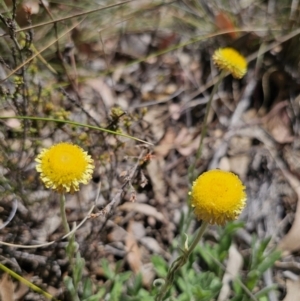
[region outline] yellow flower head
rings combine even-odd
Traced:
[[[239,215],[245,206],[246,202],[246,194],[244,190],[245,188],[239,177],[230,172],[219,170],[210,170],[199,176],[194,182],[190,193],[191,199],[191,204],[194,209],[194,212],[197,218],[212,224],[224,225],[228,221],[235,220]]]
[[[40,177],[47,188],[50,188],[60,193],[78,191],[80,183],[86,184],[91,180],[94,167],[92,158],[84,150],[78,146],[70,143],[66,143],[62,142],[47,149],[43,149],[37,157],[35,161],[37,162],[36,170],[41,173]]]
[[[218,66],[221,70],[225,70],[231,73],[234,78],[240,79],[246,74],[247,70],[247,62],[245,58],[238,52],[232,48],[221,48],[217,50],[216,50],[213,55],[212,57],[214,64]]]

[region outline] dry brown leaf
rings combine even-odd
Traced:
[[[283,149],[283,156],[288,165],[288,166],[290,170],[293,174],[299,174],[300,172],[300,146],[299,142],[295,141],[295,144],[289,145],[286,145]],[[296,142],[297,143],[299,144],[295,147]]]
[[[173,128],[169,127],[166,131],[164,136],[159,143],[160,144],[156,147],[155,148],[155,154],[158,156],[165,157],[174,146],[174,141],[176,137],[176,134]]]
[[[272,136],[277,142],[282,143],[291,143],[294,139],[294,137],[292,136],[290,127],[283,121],[282,117],[276,116],[274,116],[268,120],[267,126],[266,126],[269,130]]]
[[[236,39],[238,36],[236,32],[234,31],[236,30],[234,25],[232,21],[228,15],[228,13],[220,11],[220,12],[215,15],[215,23],[216,27],[222,31],[233,31],[226,34],[228,36],[232,39]]]
[[[145,236],[140,239],[140,241],[147,249],[156,254],[161,254],[165,255],[166,253],[163,249],[159,244],[155,238],[149,236]]]
[[[297,195],[298,199],[297,207],[293,224],[290,230],[289,231],[281,241],[278,246],[278,248],[284,251],[294,252],[298,250],[300,250],[300,242],[299,238],[300,228],[300,184],[299,180],[295,177],[288,171],[285,169],[281,169],[282,172]]]
[[[230,139],[228,151],[229,159],[228,159],[230,167],[229,170],[237,174],[241,177],[243,178],[245,177],[249,167],[250,157],[248,153],[249,149],[251,148],[252,142],[252,138],[247,137],[243,136],[235,136]]]
[[[234,136],[230,139],[228,151],[228,155],[232,156],[239,155],[243,154],[248,152],[252,145],[252,138],[243,136]],[[218,137],[222,138],[223,134],[222,132],[217,133]]]
[[[22,298],[26,295],[29,290],[29,287],[26,285],[20,282],[18,283],[18,287],[16,291],[15,292],[14,297],[15,295],[15,300],[23,300]],[[50,291],[47,292],[51,293]],[[26,276],[25,278],[27,278]],[[54,295],[53,293],[52,295]],[[29,280],[30,282],[30,279]]]
[[[120,49],[121,52],[131,56],[131,57],[138,58],[146,56],[149,46],[151,42],[151,36],[148,34],[143,34],[139,35],[126,35],[122,40],[121,38]]]
[[[160,106],[153,108],[148,109],[148,110],[144,117],[144,121],[148,122],[151,126],[151,131],[153,135],[155,140],[158,141],[164,136],[165,132],[165,127],[163,122],[166,117],[166,115],[168,111],[168,107],[165,105],[160,105]]]
[[[152,287],[153,282],[156,275],[154,268],[152,263],[148,263],[141,266],[141,271],[143,283],[143,286],[149,289]]]
[[[40,7],[39,2],[38,0],[26,0],[28,1],[23,1],[23,3],[17,6],[17,14],[16,19],[20,27],[27,26],[28,24],[28,15],[30,15],[32,19],[32,15],[37,15],[39,12]],[[48,2],[44,0],[45,6],[47,6]]]
[[[126,257],[128,263],[132,271],[136,274],[140,272],[142,264],[141,259],[141,252],[138,245],[135,237],[132,230],[133,221],[130,221],[128,225],[127,230],[128,233],[125,240],[126,250],[128,253]]]
[[[184,127],[180,131],[177,136],[175,140],[176,148],[181,155],[185,156],[189,156],[193,153],[198,149],[200,140],[200,136],[199,135],[195,138],[193,133],[190,132],[189,129]]]
[[[26,9],[30,9],[30,13],[33,14],[38,14],[39,12],[40,5],[38,0],[27,0],[22,2],[22,7],[25,13],[28,10]],[[49,5],[48,1],[43,0],[44,5],[48,7]]]
[[[169,33],[171,34],[166,34],[163,38],[162,36],[159,42],[158,47],[158,48],[160,51],[165,49],[169,47],[170,47],[171,44],[175,43],[178,38],[177,34],[175,33]]]
[[[283,301],[299,301],[300,299],[300,279],[296,280],[298,281],[292,281],[294,280],[287,279],[286,284],[286,289],[287,293],[285,299],[284,297]]]
[[[141,170],[140,179],[140,184],[139,182],[140,187],[144,188],[148,183],[148,180],[142,171]]]
[[[173,103],[175,104],[170,104],[169,107],[169,111],[170,117],[174,120],[178,120],[180,118],[181,114],[181,106],[178,104],[177,104]]]
[[[250,161],[250,157],[247,155],[240,155],[236,156],[229,158],[230,167],[230,171],[231,171],[237,174],[242,178],[245,178],[248,171],[248,169]]]
[[[9,127],[13,129],[17,129],[21,127],[21,123],[20,120],[15,119],[11,118],[13,119],[9,119],[5,121],[5,124]],[[12,110],[6,110],[1,112],[1,116],[5,117],[16,116],[16,113]]]
[[[131,229],[133,234],[138,241],[146,235],[146,230],[143,224],[143,222],[139,222],[136,221],[132,222]]]
[[[228,157],[226,156],[225,156],[221,158],[218,166],[216,166],[222,170],[226,171],[230,171],[231,170],[230,161]]]
[[[230,249],[229,250],[229,256],[227,264],[226,271],[222,280],[223,285],[218,298],[218,301],[227,301],[231,291],[230,284],[231,283],[233,279],[237,277],[243,265],[243,258],[235,246],[236,245],[231,245]]]
[[[5,275],[1,278],[0,285],[0,300],[10,301],[14,301],[14,285],[9,275],[7,274],[3,274]]]
[[[42,227],[39,230],[37,238],[37,241],[42,242],[46,242],[48,239],[49,235],[53,234],[58,228],[61,224],[61,217],[55,214],[55,212],[53,212],[53,214],[47,217],[45,217],[44,223]]]
[[[123,242],[127,235],[127,233],[123,228],[119,227],[115,227],[111,232],[107,234],[107,240],[110,242]]]
[[[281,102],[274,106],[274,108],[268,114],[264,119],[266,129],[270,132],[272,136],[277,142],[282,143],[289,143],[294,141],[294,137],[292,135],[292,131],[291,120],[286,110],[287,102]]]
[[[133,212],[133,211],[136,212],[141,213],[148,216],[152,216],[156,219],[161,222],[163,222],[164,218],[163,214],[159,212],[153,207],[147,204],[135,203],[127,202],[117,208],[120,210],[121,210]]]
[[[156,200],[161,204],[163,204],[165,200],[166,191],[167,187],[165,184],[164,174],[160,171],[164,170],[165,162],[165,161],[162,157],[158,157],[154,160],[151,160],[147,167],[148,174],[151,180],[155,197]]]
[[[90,86],[92,88],[97,92],[98,92],[101,97],[102,97],[103,101],[105,104],[106,108],[111,108],[116,102],[114,95],[112,91],[111,87],[108,86],[103,80],[99,78],[94,78],[96,79],[90,79],[86,81],[86,84]]]

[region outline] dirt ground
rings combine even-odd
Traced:
[[[128,6],[125,12],[118,6],[107,13],[88,14],[86,19],[75,18],[53,24],[41,26],[32,31],[31,46],[18,52],[3,20],[0,26],[0,74],[1,116],[31,116],[73,121],[124,133],[147,142],[138,141],[89,128],[47,121],[9,119],[0,121],[0,219],[4,225],[0,231],[0,262],[59,299],[68,300],[64,292],[63,277],[70,272],[65,249],[67,243],[59,214],[59,195],[43,186],[35,169],[35,157],[40,150],[60,141],[69,141],[80,145],[91,154],[96,166],[91,183],[82,187],[78,193],[66,196],[67,217],[70,225],[78,224],[87,217],[75,235],[81,255],[86,261],[83,273],[99,284],[107,283],[99,261],[105,257],[112,266],[121,259],[123,270],[143,274],[143,287],[149,290],[156,276],[150,256],[157,254],[170,263],[174,257],[174,243],[179,235],[182,214],[188,210],[187,197],[190,187],[187,170],[194,162],[199,143],[205,108],[219,72],[210,59],[213,53],[219,47],[233,47],[242,53],[249,61],[248,72],[242,80],[236,80],[230,75],[226,76],[215,93],[208,119],[208,128],[201,157],[196,164],[196,174],[218,168],[236,173],[245,184],[248,198],[247,205],[240,218],[246,225],[235,234],[234,245],[242,256],[251,249],[253,236],[260,240],[271,237],[269,248],[276,247],[282,251],[282,256],[264,275],[261,287],[277,284],[277,294],[269,295],[269,300],[300,301],[299,291],[300,209],[297,205],[300,195],[300,167],[299,116],[300,112],[299,83],[299,31],[296,20],[279,31],[272,31],[272,26],[284,26],[274,17],[280,14],[276,3],[271,22],[254,12],[268,11],[274,1],[262,1],[260,8],[252,1],[247,8],[232,10],[215,1],[212,7],[199,3],[203,11],[195,9],[193,1],[175,1],[175,5],[142,1],[136,6]],[[26,6],[32,8],[29,26],[50,20],[47,10],[56,18],[82,12],[85,8],[72,9],[66,5],[43,1],[44,5],[30,0]],[[14,280],[13,287],[4,276],[0,283],[0,288],[9,287],[14,291],[14,300],[45,300],[40,295]],[[33,46],[40,50],[63,32],[67,32],[58,46],[54,43],[41,54],[46,63],[38,55],[17,70],[21,63],[18,53],[23,53],[23,62],[36,53]],[[17,14],[17,28],[28,26],[23,6]],[[11,247],[1,242],[25,246],[36,245],[54,241],[51,245],[39,248]],[[224,30],[241,29],[252,25],[252,30],[217,34]],[[212,226],[204,238],[209,240],[218,230]],[[187,231],[192,234],[198,224],[195,220]],[[169,14],[178,21],[170,25]],[[287,2],[288,12],[294,13],[291,4]],[[253,30],[257,23],[265,31]],[[2,5],[1,14],[8,17]],[[204,21],[201,13],[207,9]],[[198,19],[193,19],[197,11]]]

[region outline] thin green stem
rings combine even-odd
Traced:
[[[202,237],[209,223],[202,221],[202,223],[192,243],[189,247],[186,255],[187,257],[188,258],[191,254],[195,248],[198,244]]]
[[[201,135],[198,149],[195,158],[194,162],[190,167],[188,171],[189,179],[190,183],[191,183],[195,180],[195,176],[194,174],[196,165],[201,156],[203,147],[203,142],[205,137],[207,133],[207,126],[208,128],[207,122],[213,98],[217,90],[220,83],[224,77],[226,73],[226,71],[222,71],[220,75],[218,80],[214,86],[211,94],[206,106],[206,109],[204,118],[202,126]]]
[[[67,220],[65,209],[65,195],[62,193],[60,196],[60,212],[61,216],[64,229],[66,234],[68,234],[70,232],[70,228],[68,223]]]
[[[190,247],[189,247],[183,251],[184,253],[175,260],[171,266],[166,277],[165,283],[161,286],[160,290],[155,299],[155,301],[162,301],[164,297],[172,285],[175,277],[176,272],[187,262],[189,257],[192,253],[202,237],[208,225],[207,221],[202,223]],[[203,145],[204,138],[206,137],[208,124],[207,123],[210,110],[213,98],[217,90],[220,83],[226,74],[223,70],[220,75],[218,80],[214,86],[206,106],[206,109],[202,127],[200,139],[199,146],[197,150],[194,162],[190,167],[188,171],[188,176],[191,185],[195,178],[195,169],[196,165],[200,158],[202,153]],[[188,229],[191,221],[191,217],[192,211],[190,207],[186,218],[185,229]]]
[[[12,277],[18,281],[22,283],[28,287],[35,292],[41,294],[48,299],[52,300],[53,301],[58,301],[57,299],[53,297],[53,296],[37,286],[32,283],[18,274],[11,270],[1,263],[0,264],[0,270],[8,274]]]
[[[70,228],[67,219],[65,209],[65,196],[62,192],[60,199],[60,210],[62,221],[63,226],[66,233],[67,235],[70,231]],[[76,246],[75,245],[75,241],[74,234],[72,234],[72,235],[68,237],[67,253],[69,260],[71,266],[74,259],[74,254]]]
[[[183,255],[179,256],[173,263],[170,268],[166,277],[166,281],[165,282],[160,289],[160,290],[155,299],[155,301],[161,301],[165,298],[164,297],[168,291],[171,287],[173,283],[176,273],[181,267],[185,265],[189,258],[189,257],[192,253],[202,237],[208,225],[208,223],[203,221],[196,235],[193,240],[191,246],[184,250],[183,251]]]
[[[136,141],[150,145],[154,145],[151,143],[143,140],[132,136],[115,131],[110,130],[108,129],[81,123],[69,120],[62,120],[58,119],[41,117],[29,116],[0,116],[0,120],[12,119],[31,120],[36,120],[43,121],[60,123],[64,124],[68,124],[76,126],[84,127],[104,132],[115,135],[120,136],[127,138],[132,139]]]
[[[74,257],[74,256],[76,249],[75,234],[74,236],[74,232],[72,235],[68,237],[68,243],[66,249],[66,251],[72,271],[74,290],[75,295],[73,297],[76,299],[73,301],[78,301],[80,300],[77,294],[78,288],[78,282],[76,282],[74,276],[76,272],[76,265],[77,263]],[[68,223],[66,214],[65,209],[65,195],[66,194],[62,193],[60,199],[60,210],[62,221],[63,226],[66,233],[67,235],[70,231],[70,228]],[[80,258],[80,252],[79,254],[78,252],[79,256]]]
[[[211,93],[208,101],[206,105],[205,115],[203,121],[201,133],[199,145],[196,154],[194,162],[191,165],[188,170],[188,175],[189,181],[191,185],[195,179],[195,169],[198,162],[200,158],[202,153],[203,147],[204,138],[206,137],[208,125],[207,124],[209,114],[212,102],[214,96],[217,91],[219,85],[222,80],[226,75],[226,71],[222,71],[219,77],[217,82],[215,84]],[[187,233],[191,223],[193,219],[191,218],[193,209],[189,205],[189,209],[187,213],[183,231],[181,232]]]

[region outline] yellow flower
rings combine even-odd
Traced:
[[[219,170],[210,170],[199,176],[194,182],[190,193],[191,199],[191,204],[194,209],[194,212],[197,218],[212,224],[224,225],[228,221],[234,220],[238,217],[245,206],[246,202],[246,194],[244,190],[245,188],[239,177],[230,172]]]
[[[92,158],[84,150],[78,146],[70,143],[65,143],[63,142],[52,146],[48,149],[43,149],[37,157],[35,161],[37,162],[36,170],[41,173],[40,177],[47,188],[50,188],[60,193],[78,191],[80,183],[86,184],[91,180],[94,167]]]
[[[232,48],[221,48],[217,50],[216,50],[213,55],[212,57],[214,64],[218,66],[221,70],[225,70],[231,73],[234,78],[240,79],[246,74],[247,70],[247,62],[245,58],[238,52]]]

